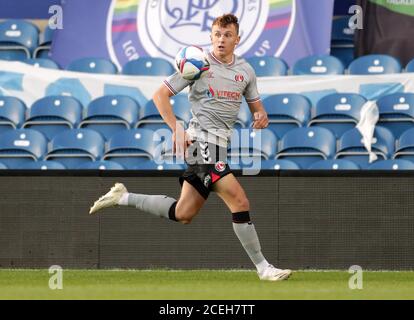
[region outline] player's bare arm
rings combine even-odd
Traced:
[[[170,102],[170,98],[173,94],[165,85],[161,85],[157,91],[153,94],[153,100],[161,116],[165,122],[171,129],[173,133],[172,137],[173,141],[173,152],[177,154],[181,159],[186,151],[188,145],[191,144],[190,140],[182,125],[178,122],[173,110],[173,108]]]

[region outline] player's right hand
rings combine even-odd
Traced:
[[[177,124],[172,136],[173,142],[173,150],[174,154],[176,154],[178,159],[184,159],[188,147],[191,143],[191,139],[180,124]]]

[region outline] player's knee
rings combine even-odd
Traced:
[[[190,224],[195,215],[199,212],[198,211],[186,209],[181,209],[176,211],[176,220],[183,224]]]
[[[235,205],[238,209],[240,211],[249,211],[250,209],[250,205],[249,201],[246,196],[239,196],[235,198]]]

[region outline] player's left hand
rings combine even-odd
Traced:
[[[252,127],[255,129],[263,129],[267,127],[268,125],[268,120],[267,113],[263,111],[258,111],[253,114],[254,120]]]

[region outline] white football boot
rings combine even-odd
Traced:
[[[262,272],[258,273],[260,280],[274,281],[285,280],[289,278],[292,272],[291,270],[287,269],[280,269],[276,268],[272,265],[267,266]]]
[[[118,205],[118,203],[120,199],[123,194],[128,192],[125,186],[121,183],[116,183],[110,190],[109,192],[99,198],[90,209],[89,214],[93,214],[100,210],[104,208],[112,207]]]

